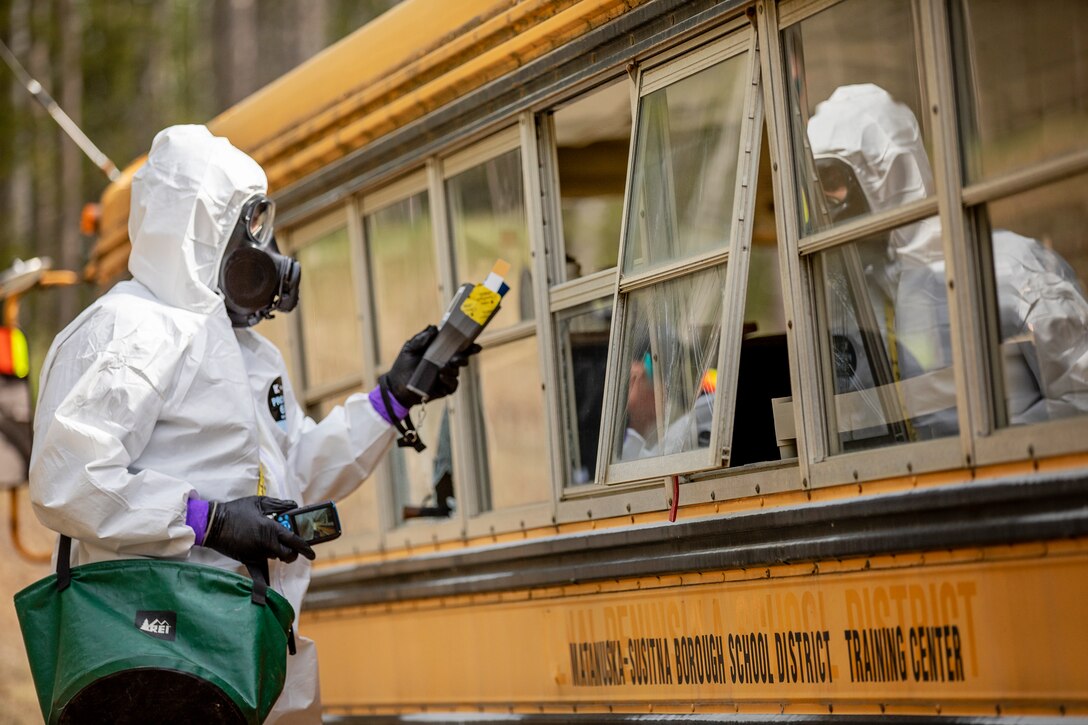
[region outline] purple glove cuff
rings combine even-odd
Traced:
[[[391,425],[395,425],[395,420],[391,419],[384,403],[381,393],[380,386],[376,386],[370,392],[368,397],[374,409],[384,420]],[[392,412],[396,416],[396,420],[402,420],[408,417],[409,412],[408,409],[401,405],[391,393],[389,397],[392,407]]]
[[[186,524],[195,530],[195,541],[196,545],[202,545],[206,534],[209,510],[209,502],[198,498],[190,497],[187,502]]]

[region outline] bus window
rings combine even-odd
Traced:
[[[915,167],[928,164],[929,134],[919,123],[925,107],[912,5],[898,0],[847,0],[791,26],[784,31],[783,44],[787,54],[793,141],[799,165],[798,212],[802,236],[920,199],[931,197],[935,192],[931,174],[923,176]],[[864,105],[867,94],[885,93],[888,110],[867,126],[862,115],[876,113],[884,109]],[[876,152],[884,149],[869,148],[882,142],[896,153],[885,169],[872,162]],[[848,181],[856,196],[833,201],[825,187],[834,183],[837,188]],[[821,103],[827,108],[857,107],[858,114],[818,114]]]
[[[291,236],[292,248],[304,271],[301,281],[299,309],[305,395],[299,395],[300,402],[304,399],[308,414],[319,421],[353,393],[362,392],[363,360],[355,281],[353,273],[347,224],[342,214],[338,213],[293,232]],[[378,535],[380,528],[375,485],[364,485],[343,500],[337,502],[346,536],[337,546],[350,547]]]
[[[1088,413],[1088,304],[1083,286],[1088,278],[1088,174],[1067,176],[1068,172],[1047,171],[1047,165],[1088,149],[1088,46],[1083,42],[1088,9],[1083,2],[1052,2],[1043,13],[1025,13],[1019,3],[965,1],[956,4],[951,23],[958,40],[953,46],[960,56],[955,64],[964,164],[965,195],[977,204],[969,211],[989,256],[998,343],[997,424],[1014,426]],[[1033,176],[1005,192],[992,183],[1022,180],[1027,171]]]
[[[565,261],[563,279],[568,281],[614,267],[617,261],[624,189],[631,132],[631,110],[630,83],[625,79],[588,94],[553,113],[561,206],[564,256]]]
[[[503,259],[512,265],[507,277],[512,292],[503,300],[502,310],[488,326],[491,331],[533,319],[531,264],[519,149],[515,148],[446,179],[446,188],[450,230],[454,245],[458,282],[479,282],[486,278],[496,259]]]
[[[376,196],[363,198],[363,229],[367,253],[377,350],[377,370],[384,371],[391,367],[405,340],[440,317],[441,309],[431,214],[428,193],[423,190],[394,202],[388,202]],[[447,399],[427,404],[426,413],[417,426],[427,448],[420,452],[399,447],[391,447],[388,457],[392,480],[394,519],[398,524],[407,519],[422,516],[442,518],[449,516],[454,509],[452,455],[450,448]],[[420,174],[417,185],[423,186],[426,180]]]
[[[614,460],[629,461],[690,451],[710,446],[716,369],[720,337],[721,291],[725,286],[725,267],[717,266],[693,275],[633,292],[626,306],[630,324],[626,327],[620,359],[628,373],[627,381],[622,381],[618,405],[624,410],[625,426],[617,427],[613,442]]]
[[[732,215],[742,119],[737,110],[743,107],[746,81],[744,57],[735,57],[641,97],[632,195],[633,205],[627,221],[627,242],[623,264],[624,274],[638,273],[727,246]]]
[[[1082,175],[993,201],[977,211],[982,236],[990,242],[998,315],[1004,415],[1003,423],[1014,426],[1088,413],[1088,298],[1085,293],[1088,265],[1088,175]]]
[[[561,389],[566,393],[563,402],[566,413],[564,429],[568,468],[568,483],[572,485],[591,483],[595,473],[604,389],[604,381],[613,301],[609,297],[559,312],[556,317],[556,331],[559,349]]]
[[[912,5],[894,0],[847,0],[791,26],[784,32],[796,170],[801,252],[808,236],[870,218],[888,218],[882,229],[840,234],[833,247],[808,256],[817,288],[820,357],[831,392],[827,418],[831,453],[951,436],[958,432],[941,233],[936,214],[935,186],[929,159],[927,130],[918,122],[925,107]],[[914,204],[916,221],[906,224],[892,212]]]
[[[554,139],[562,237],[552,241],[562,253],[563,264],[556,269],[556,282],[566,285],[561,293],[553,294],[560,400],[563,417],[563,440],[567,485],[592,484],[596,471],[615,274],[621,231],[623,199],[631,137],[631,82],[626,77],[594,90],[541,117],[545,137]]]
[[[380,525],[378,487],[372,479],[360,486],[344,499],[336,502],[344,533],[343,539],[335,544],[337,549],[347,552],[359,547],[361,542],[376,542],[381,530]],[[361,385],[331,397],[326,398],[316,405],[311,416],[319,422],[352,394],[366,392]]]
[[[1044,12],[1027,12],[1024,4],[1015,0],[964,0],[955,5],[954,19],[962,36],[952,47],[964,56],[956,66],[960,73],[960,98],[966,183],[980,181],[1085,148],[1085,131],[1088,127],[1088,46],[1084,41],[1088,26],[1088,5],[1081,0],[1053,0],[1037,8]]]
[[[716,427],[716,403],[720,396],[718,369],[735,370],[735,357],[727,360],[723,349],[735,354],[742,331],[743,275],[732,290],[726,281],[732,264],[742,276],[747,268],[753,184],[759,132],[748,120],[755,116],[749,35],[739,33],[641,75],[636,123],[632,180],[628,196],[617,307],[620,339],[611,367],[607,482],[638,479],[678,470],[720,466],[727,443]]]
[[[782,298],[778,242],[775,223],[770,156],[767,149],[767,135],[763,132],[758,181],[756,187],[755,210],[746,295],[743,334],[738,370],[733,432],[729,460],[730,467],[782,459],[774,422],[773,400],[792,396],[786,333],[786,321]]]
[[[351,269],[347,226],[338,226],[296,246],[296,256],[305,271],[300,282],[299,310],[301,317],[302,347],[305,363],[307,390],[341,381],[352,376],[357,380],[361,373],[363,360],[354,284]]]
[[[535,336],[484,349],[480,355],[476,369],[480,393],[479,409],[486,438],[489,490],[487,494],[491,509],[500,509],[546,501],[551,494],[545,424],[546,417],[539,372],[537,341]]]
[[[470,159],[468,169],[447,168],[445,187],[457,282],[479,282],[485,278],[497,258],[512,264],[507,279],[511,287],[498,313],[479,340],[484,349],[471,364],[465,385],[472,431],[468,432],[475,455],[473,514],[497,508],[548,501],[550,497],[546,420],[534,320],[532,278],[520,150],[513,135],[513,148],[480,161]]]

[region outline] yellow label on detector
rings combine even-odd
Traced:
[[[499,294],[487,288],[481,284],[477,284],[462,304],[460,310],[468,317],[479,325],[485,324],[487,320],[498,305],[501,299]]]

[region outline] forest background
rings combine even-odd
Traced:
[[[92,141],[121,169],[148,150],[155,132],[174,123],[204,123],[396,4],[399,0],[0,0],[0,36],[32,78],[36,79]],[[79,232],[82,206],[99,198],[109,180],[68,138],[4,65],[0,65],[0,274],[17,260],[49,256],[55,269],[83,270],[95,240]],[[50,572],[48,562],[30,561],[17,553],[12,527],[5,525],[0,544],[0,687],[0,725],[42,723],[13,606],[11,595]],[[101,291],[86,283],[71,287],[40,289],[24,296],[18,319],[30,342],[32,379],[54,335]],[[0,490],[0,520],[11,521],[15,512],[19,539],[33,554],[48,555],[54,538],[33,519],[24,485],[13,494]]]

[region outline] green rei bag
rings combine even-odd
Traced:
[[[249,567],[252,579],[213,567],[159,559],[117,560],[70,567],[71,538],[61,536],[56,573],[15,594],[15,604],[43,716],[52,724],[201,723],[262,723],[283,689],[288,648],[293,652],[293,607],[279,594],[268,588],[267,567]]]

